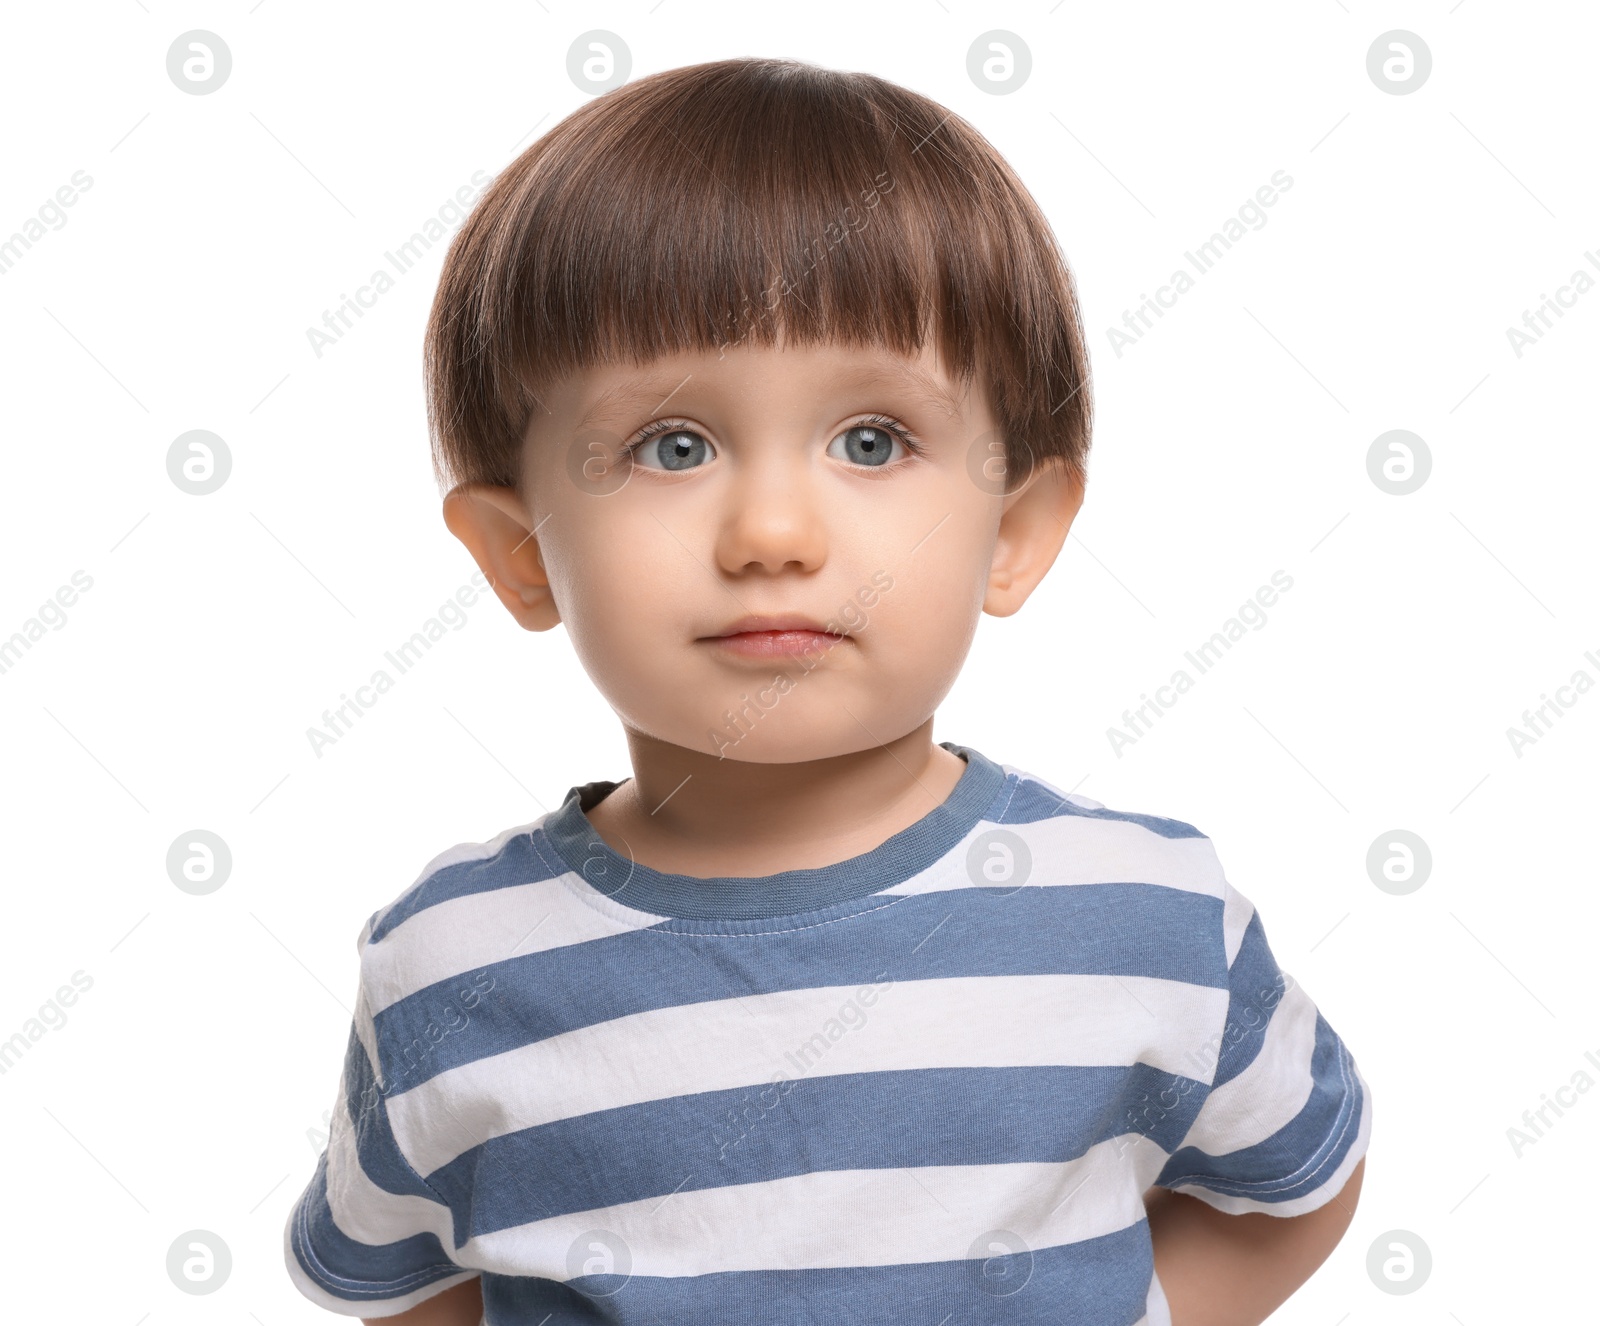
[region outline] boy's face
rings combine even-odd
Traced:
[[[446,498],[446,521],[473,553],[518,621],[535,631],[563,621],[587,672],[626,725],[641,734],[715,757],[767,763],[827,758],[884,744],[923,725],[952,685],[969,648],[980,611],[1009,616],[1056,558],[1083,491],[1050,464],[1010,496],[1000,491],[996,423],[981,385],[962,392],[927,350],[917,358],[836,345],[769,348],[745,344],[717,353],[672,355],[644,365],[604,365],[576,375],[545,391],[525,442],[524,503],[511,488],[463,487]]]

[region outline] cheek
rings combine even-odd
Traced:
[[[934,703],[952,686],[970,649],[982,603],[990,554],[980,540],[958,536],[946,526],[913,553],[885,561],[894,583],[866,613],[869,623],[858,632],[871,675],[881,688],[883,701],[896,694],[913,706]],[[941,544],[936,541],[947,532],[953,536]]]
[[[648,558],[642,565],[626,551],[626,544],[606,538],[600,529],[593,529],[584,537],[545,547],[544,555],[554,597],[574,648],[591,674],[598,667],[608,672],[630,657],[629,639],[637,646],[650,637],[647,625],[651,613],[662,610],[661,595],[648,576]]]
[[[585,671],[613,708],[642,726],[645,710],[663,705],[674,706],[695,692],[686,643],[692,624],[704,617],[707,574],[665,531],[653,539],[649,531],[660,529],[648,516],[626,521],[619,512],[579,509],[570,517],[578,537],[547,542],[546,565],[566,633]]]
[[[878,604],[870,610],[873,622],[892,623],[894,637],[904,642],[901,648],[918,648],[949,639],[967,640],[982,602],[993,547],[978,532],[956,527],[953,519],[910,553],[892,557],[883,562],[893,577],[893,587],[880,595]]]

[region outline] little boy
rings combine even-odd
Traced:
[[[960,670],[980,616],[1016,613],[1055,560],[1083,498],[1091,415],[1087,358],[1070,274],[1039,208],[985,139],[935,103],[873,76],[755,58],[675,69],[614,89],[558,124],[496,179],[450,249],[426,336],[430,410],[447,519],[518,623],[535,632],[563,623],[584,667],[624,724],[633,777],[582,784],[540,819],[444,852],[361,930],[359,997],[327,1150],[285,1227],[286,1265],[302,1293],[335,1313],[404,1323],[953,1326],[957,1323],[1202,1326],[1260,1322],[1325,1260],[1352,1217],[1371,1128],[1372,1100],[1346,1046],[1274,958],[1253,905],[1227,882],[1208,838],[1181,821],[1112,809],[932,734],[933,714]]]

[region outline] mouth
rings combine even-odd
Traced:
[[[819,623],[803,616],[783,615],[779,616],[749,616],[735,621],[718,633],[700,638],[700,643],[705,643],[723,653],[756,659],[816,655],[848,640],[848,635],[826,629]]]

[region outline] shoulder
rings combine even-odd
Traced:
[[[547,817],[543,816],[531,822],[504,829],[487,840],[459,842],[430,858],[410,885],[369,917],[358,941],[362,949],[382,941],[394,930],[420,913],[454,900],[497,889],[552,873],[533,845],[533,833]]]
[[[1060,898],[1079,936],[1100,935],[1122,978],[1140,974],[1189,985],[1196,1026],[1220,1020],[1226,1007],[1231,967],[1254,909],[1231,885],[1210,836],[1187,820],[1145,809],[1113,807],[1091,797],[1065,791],[1025,769],[1003,764],[1008,780],[984,818],[1021,838],[1032,882]]]
[[[1008,781],[985,818],[1018,834],[1024,841],[1054,858],[1058,869],[1070,863],[1074,871],[1094,872],[1103,880],[1158,885],[1207,895],[1222,904],[1229,888],[1211,838],[1188,821],[1142,810],[1115,808],[1087,796],[1062,790],[1034,773],[1002,763]]]
[[[486,840],[459,842],[428,859],[412,883],[368,917],[357,939],[363,993],[375,1013],[410,992],[482,964],[516,942],[516,935],[506,938],[506,929],[530,909],[528,893],[555,880],[561,874],[535,836],[547,816],[505,829]]]

